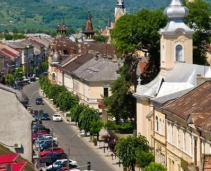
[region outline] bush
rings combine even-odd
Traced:
[[[118,125],[112,121],[108,121],[105,125],[104,127],[108,130],[119,130],[121,127],[121,125]]]

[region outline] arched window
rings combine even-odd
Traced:
[[[183,49],[182,45],[178,44],[175,48],[175,60],[179,62],[180,61],[184,61],[183,56]]]
[[[55,80],[55,73],[52,73],[52,80]]]

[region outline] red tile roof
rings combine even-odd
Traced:
[[[18,58],[18,55],[17,55],[13,53],[7,49],[6,48],[2,48],[0,51],[5,55],[6,55],[13,58]]]
[[[19,154],[10,154],[8,155],[0,155],[0,164],[12,163],[13,162],[19,157]]]

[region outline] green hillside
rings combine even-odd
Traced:
[[[78,32],[85,25],[87,17],[87,11],[90,10],[91,12],[94,29],[95,28],[99,27],[103,28],[105,27],[109,18],[113,19],[114,13],[114,9],[116,5],[116,0],[67,0],[11,0],[5,1],[0,1],[0,30],[1,32],[6,30],[11,31],[15,28],[19,31],[27,31],[28,29],[39,30],[44,30],[46,31],[51,30],[55,30],[57,23],[64,18],[66,23],[67,27],[73,29]],[[133,13],[140,10],[142,8],[150,8],[154,9],[163,7],[167,6],[170,2],[170,0],[152,0],[148,1],[144,0],[124,0],[126,9],[128,13]]]

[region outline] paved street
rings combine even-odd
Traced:
[[[54,133],[57,138],[58,136],[59,145],[64,148],[66,153],[68,154],[70,158],[77,161],[79,165],[81,170],[86,170],[86,168],[87,162],[91,162],[91,169],[95,171],[113,171],[115,170],[97,151],[90,147],[90,146],[87,142],[83,140],[83,138],[78,136],[78,130],[74,129],[72,125],[70,125],[74,123],[58,122],[52,122],[52,120],[48,121],[43,121],[43,124],[47,127],[51,129],[53,129],[53,133]],[[23,89],[23,90],[29,98],[31,104],[33,109],[37,109],[38,110],[42,109],[45,112],[49,113],[50,117],[55,113],[55,111],[47,102],[43,105],[35,105],[35,101],[36,97],[39,97],[39,86],[38,82],[36,82],[29,85],[26,85]],[[75,135],[74,137],[72,136]]]

